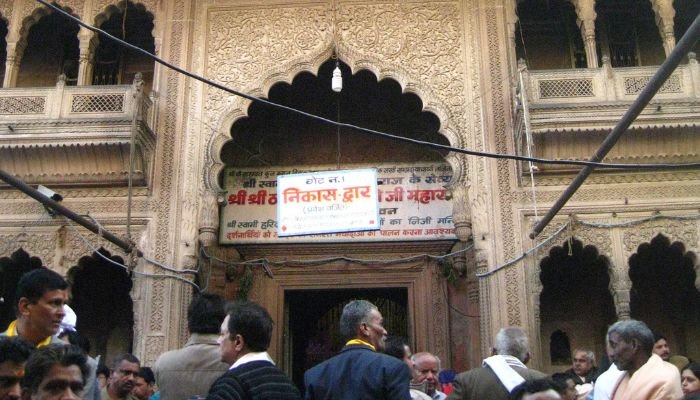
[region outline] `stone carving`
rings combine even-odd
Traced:
[[[8,257],[17,249],[22,248],[32,256],[39,257],[45,266],[52,266],[54,263],[56,248],[56,231],[52,232],[30,232],[8,233],[0,233],[0,257]]]
[[[672,242],[679,241],[683,243],[687,251],[693,251],[697,253],[700,249],[698,245],[699,241],[699,237],[698,228],[699,224],[698,220],[653,220],[625,230],[623,234],[624,255],[626,260],[636,251],[639,245],[651,241],[656,235],[660,233],[668,237]]]

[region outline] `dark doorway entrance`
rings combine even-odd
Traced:
[[[385,321],[385,327],[389,334],[407,337],[409,324],[407,308],[409,291],[405,288],[387,288],[385,289],[345,289],[311,290],[289,290],[285,292],[285,299],[288,330],[286,348],[290,350],[292,377],[296,385],[303,389],[303,375],[306,370],[336,354],[345,345],[345,339],[339,335],[339,321],[344,305],[354,299],[362,299],[370,301],[378,307]]]

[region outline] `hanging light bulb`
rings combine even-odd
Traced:
[[[338,93],[342,91],[343,86],[342,75],[341,71],[339,67],[339,63],[340,62],[336,61],[336,66],[333,72],[332,78],[331,87],[333,91]]]

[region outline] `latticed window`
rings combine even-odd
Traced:
[[[540,98],[557,98],[580,97],[590,97],[594,96],[592,79],[558,79],[556,80],[542,80],[538,82]]]
[[[124,112],[124,94],[96,94],[92,95],[74,95],[71,106],[71,113],[97,113],[120,112]]]

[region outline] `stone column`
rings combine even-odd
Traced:
[[[92,80],[93,62],[93,50],[92,48],[94,33],[82,27],[79,34],[79,50],[80,48],[78,78],[77,85],[80,86],[91,85]]]
[[[5,74],[2,88],[11,88],[16,86],[17,77],[21,56],[18,56],[17,51],[17,42],[9,42],[8,40],[6,51]]]
[[[598,68],[598,61],[596,45],[595,24],[596,17],[597,15],[595,11],[595,0],[572,0],[577,14],[577,23],[581,32],[582,38],[584,43],[587,60],[587,68]]]
[[[453,191],[453,221],[455,228],[455,233],[459,240],[463,242],[467,242],[471,240],[472,236],[472,226],[469,197],[469,184],[465,182],[455,184]]]
[[[675,46],[674,25],[675,10],[673,7],[673,0],[650,0],[653,9],[655,13],[656,21],[662,40],[666,56],[669,56]]]

